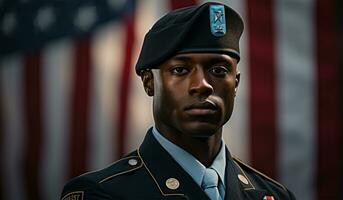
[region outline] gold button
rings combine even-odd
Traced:
[[[166,185],[168,188],[173,190],[177,189],[180,185],[179,181],[176,179],[174,178],[170,178],[166,180]]]
[[[128,164],[132,166],[134,166],[138,164],[138,161],[135,159],[129,159]]]
[[[239,173],[238,177],[241,182],[247,185],[249,184],[249,183],[246,177],[240,174]]]

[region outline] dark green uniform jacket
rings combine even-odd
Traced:
[[[164,149],[156,140],[150,130],[149,130],[140,148],[108,167],[99,171],[88,173],[75,178],[66,184],[62,193],[62,200],[79,200],[83,199],[90,200],[152,200],[163,199],[174,200],[178,199],[201,200],[209,200],[207,195],[181,167]],[[243,199],[256,200],[282,200],[295,199],[293,195],[283,186],[232,157],[227,150],[226,179],[226,191],[225,200],[239,200]]]

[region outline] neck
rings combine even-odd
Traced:
[[[220,151],[221,143],[221,137],[218,137],[218,135],[214,135],[207,138],[193,138],[192,145],[188,145],[189,143],[184,144],[184,145],[180,147],[183,148],[188,152],[190,153],[205,166],[207,167],[211,166],[219,151]]]
[[[183,133],[179,131],[174,131],[162,127],[156,126],[162,135],[175,144],[194,156],[194,157],[206,167],[210,166],[220,150],[221,146],[222,131],[221,127],[217,132],[211,134],[207,134],[210,135],[206,137],[202,137],[190,136],[189,134]]]

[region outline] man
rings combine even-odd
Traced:
[[[222,139],[222,126],[229,120],[233,110],[234,101],[240,78],[240,74],[237,69],[237,64],[240,58],[239,49],[239,39],[243,31],[243,23],[241,17],[228,6],[216,3],[206,3],[200,6],[194,6],[172,11],[158,21],[146,35],[136,67],[136,71],[141,77],[146,93],[153,98],[153,110],[155,125],[148,131],[142,144],[137,150],[103,170],[85,174],[75,178],[66,185],[62,194],[62,200],[77,199],[151,199],[228,200],[253,199],[264,200],[283,199],[295,199],[291,192],[283,186],[239,161],[231,156]]]

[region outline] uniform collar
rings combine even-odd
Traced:
[[[143,142],[137,151],[138,155],[142,162],[143,166],[151,177],[164,198],[168,197],[178,197],[181,199],[193,199],[210,200],[206,194],[193,179],[173,158],[159,143],[154,137],[151,128],[147,133]],[[245,174],[243,170],[239,166],[232,158],[230,153],[226,147],[226,162],[225,183],[227,186],[226,191],[225,200],[245,200],[262,199],[267,194],[266,191],[256,189],[253,184]],[[178,180],[179,186],[172,189],[168,183],[168,180],[173,180]],[[248,184],[243,183],[239,178],[238,175],[242,175],[249,180]]]
[[[193,179],[200,187],[205,171],[206,167],[192,155],[183,149],[173,143],[166,138],[153,126],[152,133],[156,139],[160,144],[174,159]],[[225,168],[226,164],[225,153],[225,145],[222,140],[222,144],[218,154],[210,167],[214,169],[218,174],[225,191]]]
[[[190,199],[197,199],[210,200],[207,196],[188,173],[174,160],[171,156],[158,142],[153,135],[151,128],[146,135],[144,140],[142,144],[138,150],[138,155],[141,159],[143,163],[143,167],[145,167],[149,174],[152,178],[163,196],[167,196],[174,195],[182,197],[182,196],[186,196]],[[177,180],[178,187],[173,188],[168,184],[168,180]]]
[[[256,188],[254,184],[250,179],[245,172],[239,165],[232,157],[228,149],[226,147],[226,158],[227,162],[226,173],[226,184],[230,186],[226,189],[226,195],[224,200],[247,200],[264,199],[265,196],[268,195],[267,191]]]

